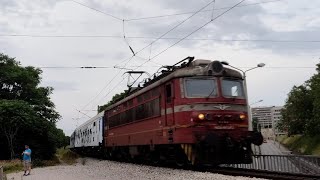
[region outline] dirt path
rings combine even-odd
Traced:
[[[197,172],[191,171],[163,168],[139,165],[115,162],[105,160],[87,159],[85,165],[78,163],[74,165],[63,165],[41,168],[37,168],[32,170],[31,175],[27,176],[22,176],[23,172],[15,173],[7,175],[8,180],[92,180],[128,180],[139,179],[137,180],[147,179],[158,180],[156,179],[171,180],[191,180],[195,179],[210,180],[236,180],[251,179],[253,178],[227,176],[218,174]]]

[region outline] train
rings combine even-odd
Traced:
[[[261,133],[249,131],[248,105],[243,73],[216,60],[195,59],[192,57],[188,57],[171,66],[165,66],[137,87],[129,89],[125,97],[110,105],[94,117],[75,129],[70,138],[70,148],[77,153],[90,156],[97,156],[120,161],[146,161],[154,163],[165,162],[173,162],[179,166],[210,164],[208,165],[252,163],[252,153],[251,144],[260,145],[264,142]]]

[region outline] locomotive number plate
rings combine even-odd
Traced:
[[[214,129],[235,129],[235,127],[233,126],[214,126]]]

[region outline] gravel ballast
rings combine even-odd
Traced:
[[[8,174],[7,176],[8,180],[21,180],[19,179],[28,180],[90,180],[88,179],[97,180],[130,180],[135,179],[140,180],[144,179],[161,180],[199,180],[197,179],[206,180],[234,180],[257,179],[259,178],[254,178],[234,176],[228,176],[219,174],[198,172],[192,171],[149,166],[132,164],[128,163],[123,163],[111,161],[86,158],[85,161],[85,165],[83,165],[83,160],[79,160],[78,164],[72,165],[64,165],[54,166],[42,168],[36,168],[32,170],[31,175],[27,176],[22,176],[23,172]]]

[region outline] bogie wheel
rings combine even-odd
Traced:
[[[176,166],[180,167],[184,167],[188,164],[188,160],[186,155],[185,155],[183,151],[177,151],[175,158],[175,162]]]
[[[175,164],[179,167],[184,167],[188,164],[187,163],[185,160],[181,159],[176,159]]]
[[[160,157],[160,153],[156,151],[154,152],[152,152],[151,155],[151,163],[154,165],[160,165],[161,161]]]

